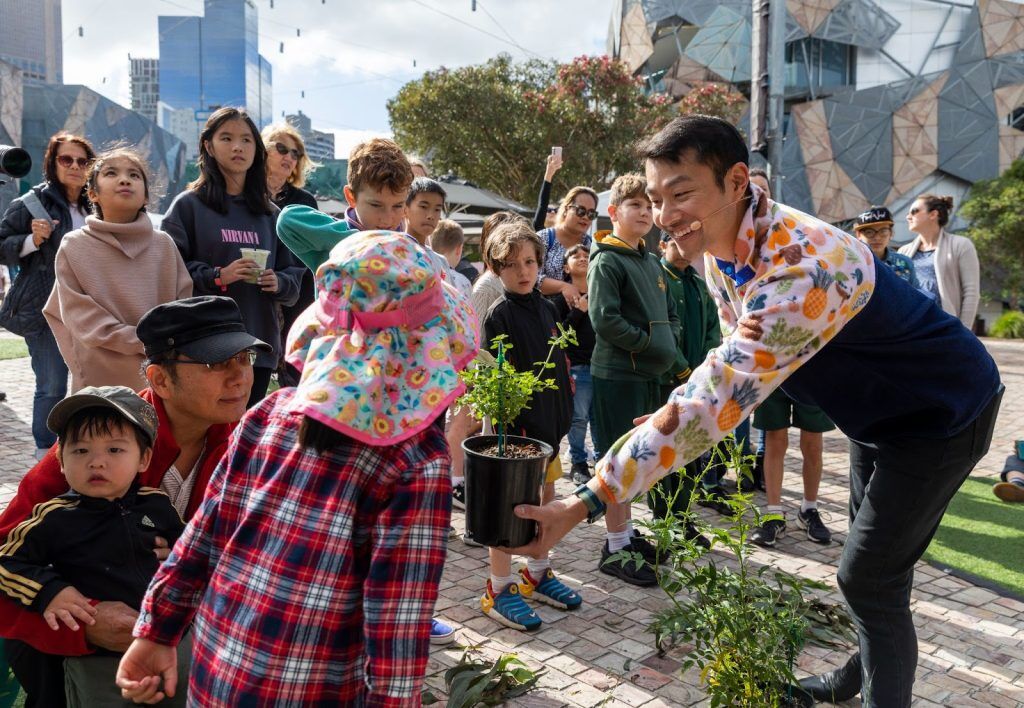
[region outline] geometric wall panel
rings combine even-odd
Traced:
[[[1013,111],[1024,107],[1024,83],[1002,87],[994,90],[994,95],[997,114],[1002,118],[999,128],[999,167],[1000,173],[1004,170],[1024,152],[1024,130],[1020,130],[1009,125],[1005,121],[1005,117],[1010,115]]]
[[[984,43],[987,57],[1024,50],[1024,5],[1006,0],[980,0],[979,6]]]
[[[751,24],[749,11],[745,13],[727,6],[723,5],[718,7],[693,38],[685,50],[685,54],[692,59],[708,67],[730,82],[741,82],[750,81],[751,71]]]
[[[844,169],[834,158],[833,148],[825,112],[825,101],[816,101],[794,106],[790,119],[795,122],[796,132],[802,147],[806,173],[816,215],[821,219],[832,222],[841,221],[866,209],[870,204]]]
[[[873,49],[881,49],[899,28],[900,23],[870,0],[843,0],[827,16],[813,32],[813,36],[838,43]]]
[[[653,40],[647,26],[642,5],[638,3],[628,10],[622,20],[620,57],[635,73],[653,53]]]
[[[997,175],[999,160],[998,133],[990,67],[986,60],[953,67],[939,97],[939,168],[971,183]]]
[[[905,194],[938,168],[938,101],[939,95],[949,75],[945,72],[929,83],[917,94],[893,113],[893,184],[886,203]]]
[[[808,35],[812,35],[824,21],[841,0],[787,0],[787,10],[800,28]]]
[[[870,203],[880,203],[888,194],[892,181],[893,154],[892,133],[892,113],[875,107],[869,107],[836,99],[826,99],[825,112],[834,158],[845,171]]]

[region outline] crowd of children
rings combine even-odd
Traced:
[[[704,244],[655,232],[651,185],[639,174],[620,175],[611,186],[608,210],[613,229],[594,233],[599,195],[584,185],[569,189],[545,229],[507,211],[486,218],[478,245],[483,272],[466,265],[464,229],[445,216],[446,190],[388,139],[360,143],[349,156],[345,217],[336,219],[300,202],[276,207],[266,186],[267,152],[250,117],[236,108],[213,113],[201,135],[200,178],[175,199],[163,223],[167,233],[154,230],[145,210],[149,189],[146,165],[135,153],[119,148],[93,162],[86,190],[96,213],[64,238],[56,255],[57,282],[43,311],[72,373],[74,392],[49,413],[57,459],[71,491],[36,505],[13,524],[0,548],[0,593],[57,628],[81,631],[95,622],[93,601],[121,601],[139,613],[128,649],[71,657],[64,663],[66,705],[112,705],[124,700],[210,706],[272,703],[404,706],[418,703],[430,642],[451,641],[455,629],[432,615],[445,560],[452,508],[465,508],[463,443],[478,427],[457,401],[464,388],[459,373],[498,336],[510,345],[504,356],[520,372],[547,358],[550,338],[567,326],[576,339],[545,373],[555,385],[534,394],[509,431],[550,445],[540,503],[553,502],[556,482],[567,474],[584,495],[594,486],[592,464],[607,451],[614,455],[640,419],[695,387],[690,376],[723,342],[716,304],[698,270]],[[197,468],[174,466],[178,487],[142,487],[158,438],[158,408],[149,403],[160,387],[142,365],[166,364],[169,387],[188,365],[200,372],[246,371],[249,388],[220,397],[249,405],[184,525],[176,493]],[[770,547],[786,528],[781,505],[782,461],[791,424],[801,429],[805,492],[797,520],[814,542],[831,541],[815,505],[821,470],[821,433],[834,427],[820,410],[792,401],[778,389],[760,405],[752,422],[765,432],[764,471],[769,506],[753,541]],[[582,607],[583,596],[555,572],[558,557],[540,552],[515,571],[506,549],[488,548],[489,566],[479,602],[483,614],[508,627],[531,632],[543,624],[531,601],[568,611]],[[600,571],[635,586],[656,585],[657,550],[632,524],[631,494],[642,489],[639,476],[608,497],[605,540],[593,559]],[[199,337],[175,332],[143,344],[143,319],[175,299],[200,309],[224,301],[238,313],[221,330],[248,330],[246,344],[199,356],[187,347]],[[693,496],[723,512],[727,494],[717,473],[701,480],[707,457],[691,461],[657,480],[647,499],[655,518],[683,513]],[[279,312],[299,299],[300,282],[315,274],[312,301],[282,336]],[[551,178],[561,165],[561,152],[549,159],[538,218],[547,212]],[[768,188],[737,184],[747,198],[766,208]],[[729,420],[717,419],[722,431],[734,429],[751,411],[738,403]],[[264,397],[274,369],[294,383]],[[863,232],[884,222],[882,211],[861,218]],[[688,522],[687,538],[706,547],[710,543]],[[560,448],[567,441],[570,469],[562,469]],[[174,546],[162,565],[153,549]]]

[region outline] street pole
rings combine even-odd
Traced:
[[[768,153],[768,58],[769,23],[770,0],[752,0],[752,42],[750,104],[750,131],[749,140],[751,152],[756,152],[767,157]]]
[[[774,198],[779,201],[784,201],[782,166],[785,73],[786,7],[785,0],[770,0],[769,24],[768,63],[769,100],[768,111],[768,158]]]

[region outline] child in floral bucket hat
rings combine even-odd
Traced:
[[[404,440],[432,424],[464,390],[458,374],[474,356],[477,348],[476,319],[467,301],[443,279],[426,250],[396,232],[365,232],[341,241],[317,272],[319,301],[298,319],[289,335],[287,361],[302,373],[291,408],[369,445],[388,445]]]
[[[244,417],[209,485],[205,501],[150,586],[135,631],[136,639],[125,655],[117,680],[125,697],[144,702],[174,693],[176,659],[173,647],[193,619],[193,661],[188,690],[192,705],[226,706],[255,704],[417,706],[426,667],[433,610],[445,557],[451,507],[450,459],[442,428],[433,424],[463,388],[457,374],[477,353],[476,318],[470,305],[447,283],[424,249],[401,233],[361,231],[342,240],[316,272],[318,298],[297,321],[288,337],[288,359],[302,371],[299,385],[272,394]]]

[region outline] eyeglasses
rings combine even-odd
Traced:
[[[584,207],[576,205],[572,205],[569,209],[574,212],[578,218],[584,218],[592,220],[598,217],[598,212],[594,209],[588,209]]]
[[[189,364],[206,366],[210,371],[219,372],[223,372],[227,371],[232,363],[235,363],[242,367],[254,365],[258,355],[256,351],[252,350],[244,350],[221,362],[209,363],[175,358],[166,360],[166,362],[172,362],[176,364]]]
[[[294,160],[298,161],[302,157],[304,153],[297,149],[288,147],[282,143],[278,142],[273,142],[272,144],[280,155],[285,155],[290,154]]]
[[[887,227],[877,229],[869,228],[860,229],[858,234],[868,238],[876,236],[888,237],[892,235],[892,229]]]
[[[93,160],[81,157],[75,158],[69,155],[65,154],[63,155],[58,155],[56,159],[57,163],[65,168],[69,168],[76,164],[82,170],[91,164]]]

